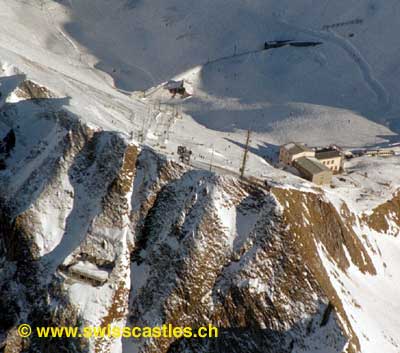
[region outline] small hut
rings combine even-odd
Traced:
[[[183,99],[191,95],[186,91],[185,85],[184,87],[184,80],[178,81],[170,80],[164,85],[164,89],[167,89],[171,94],[173,99],[178,93]]]
[[[68,271],[69,271],[70,276],[77,278],[83,281],[88,282],[95,286],[100,286],[104,284],[108,279],[108,272],[100,269],[95,265],[87,261],[82,261],[84,262],[79,262],[69,267]]]

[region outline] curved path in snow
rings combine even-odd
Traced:
[[[391,107],[391,98],[382,84],[374,75],[372,68],[360,52],[351,42],[332,31],[319,31],[300,27],[292,25],[284,21],[280,21],[289,27],[317,38],[326,42],[329,42],[339,47],[344,50],[358,67],[366,84],[375,94],[378,100],[379,108],[379,112],[388,112]]]

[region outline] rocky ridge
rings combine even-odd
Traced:
[[[304,191],[274,182],[268,189],[261,180],[246,181],[189,168],[169,160],[147,147],[139,146],[121,134],[88,127],[62,108],[54,109],[53,95],[42,97],[44,90],[29,89],[30,95],[17,102],[7,102],[1,106],[1,131],[16,130],[16,147],[6,162],[7,168],[0,172],[1,292],[1,344],[5,352],[135,352],[157,353],[188,352],[264,352],[279,353],[319,351],[324,352],[361,352],[358,334],[343,304],[343,294],[334,286],[322,256],[334,265],[338,278],[354,265],[363,274],[373,276],[377,274],[373,255],[380,250],[363,238],[363,229],[371,229],[383,237],[397,236],[400,230],[398,196],[374,209],[371,214],[353,215],[343,203],[341,210],[334,206],[320,189]],[[218,339],[201,340],[145,339],[141,340],[75,339],[40,340],[33,335],[30,340],[20,340],[16,334],[16,326],[26,321],[35,326],[127,325],[151,326],[165,323],[196,327],[212,323],[221,330]],[[70,269],[76,263],[89,263],[108,274],[106,282],[99,285],[92,277],[75,278]],[[20,87],[33,87],[25,82]]]

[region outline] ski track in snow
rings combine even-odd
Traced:
[[[133,92],[127,91],[125,90],[117,87],[115,83],[116,79],[109,73],[103,70],[94,68],[90,65],[88,65],[90,69],[95,70],[96,70],[98,74],[99,72],[103,73],[107,75],[112,79],[113,83],[112,82],[112,87],[122,93],[126,94],[130,94]],[[153,84],[154,87],[157,83],[157,81],[152,73],[143,67],[136,65],[132,62],[130,62],[130,65],[145,74],[150,79]],[[68,0],[68,1],[72,10],[74,7],[71,0]],[[94,10],[100,13],[102,12],[96,7],[98,6],[94,6]],[[72,38],[71,40],[63,31],[62,33],[63,35],[67,37],[68,40],[72,42]],[[73,42],[74,48],[75,46]],[[79,52],[79,47],[78,50]]]
[[[329,42],[339,47],[344,50],[358,67],[366,84],[374,93],[378,99],[379,107],[376,111],[382,112],[382,110],[386,113],[391,109],[391,99],[385,88],[381,83],[374,75],[373,71],[370,65],[361,53],[351,42],[340,36],[331,30],[324,32],[292,25],[282,19],[281,22],[291,28]]]
[[[25,61],[27,65],[35,67],[42,67],[45,71],[52,72],[58,75],[65,85],[71,87],[72,90],[77,90],[90,91],[93,102],[97,102],[96,106],[101,109],[101,114],[99,111],[99,118],[105,119],[110,118],[110,110],[118,113],[122,116],[131,116],[132,112],[129,107],[123,104],[119,98],[112,96],[108,92],[104,91],[78,79],[47,65],[33,62],[28,58],[20,53],[14,51],[1,45],[0,48],[13,54]],[[135,103],[136,115],[142,117],[147,116],[148,112],[147,113],[148,106],[142,101],[136,98]],[[139,124],[139,121],[129,121],[133,124]],[[109,98],[106,105],[104,99],[105,97]],[[113,116],[112,119],[118,120],[119,117]]]
[[[61,40],[67,43],[67,47],[71,47],[76,54],[77,55],[77,59],[84,68],[91,70],[94,74],[111,87],[118,90],[122,93],[127,94],[121,90],[116,88],[114,79],[111,75],[104,71],[98,69],[89,63],[89,59],[83,60],[87,54],[81,50],[79,46],[75,42],[68,34],[64,32],[60,26],[56,24],[51,13],[51,9],[48,5],[50,3],[41,3],[41,10],[44,14],[46,20],[50,26],[55,28]],[[112,81],[111,85],[105,78],[106,75]],[[71,66],[75,64],[70,61]]]
[[[362,74],[364,79],[367,84],[375,93],[381,106],[385,112],[389,110],[391,105],[391,99],[383,85],[380,82],[374,75],[371,67],[357,48],[349,41],[341,37],[331,30],[332,35],[330,38],[331,42],[338,45],[345,50],[358,66]]]

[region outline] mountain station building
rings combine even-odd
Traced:
[[[289,143],[281,146],[280,149],[280,153],[279,158],[280,162],[281,162],[287,165],[292,165],[294,161],[302,157],[313,157],[315,156],[315,152],[306,146],[302,144],[294,142]]]
[[[319,149],[312,149],[300,143],[295,142],[291,142],[280,147],[279,161],[284,164],[296,168],[301,176],[306,179],[320,185],[331,183],[332,175],[340,172],[343,168],[343,158],[340,150],[334,147],[331,147]]]
[[[312,182],[319,185],[328,184],[331,182],[333,173],[330,169],[315,158],[311,157],[302,157],[293,161],[293,165],[298,171],[303,178]]]

